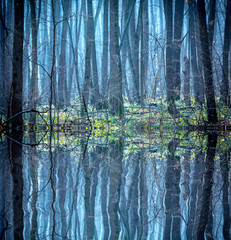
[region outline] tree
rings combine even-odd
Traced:
[[[215,97],[214,86],[213,75],[211,57],[211,53],[209,43],[207,28],[206,19],[205,3],[204,0],[198,0],[197,5],[199,20],[200,39],[202,51],[202,57],[204,73],[205,85],[205,91],[207,108],[208,122],[212,122],[214,123],[218,121],[217,116]]]
[[[69,0],[64,0],[66,1],[62,1],[63,13],[62,31],[61,40],[61,50],[59,58],[59,66],[58,85],[58,95],[57,97],[59,106],[63,106],[66,102],[67,98],[67,74],[66,53],[66,49],[67,35],[69,15],[70,13],[71,1]]]
[[[231,22],[231,1],[227,1],[226,12],[225,26],[224,35],[223,54],[223,64],[222,75],[221,94],[221,101],[228,106],[230,105],[230,100],[229,91],[230,87],[229,86],[229,82],[228,78],[229,72],[228,62],[229,56],[230,47],[231,37],[231,28],[230,30]],[[230,71],[231,73],[231,68]]]
[[[23,48],[24,26],[24,0],[15,0],[14,5],[15,10],[14,15],[15,17],[14,22],[14,26],[13,49],[13,65],[12,80],[10,96],[8,107],[8,116],[10,117],[18,113],[22,112],[22,102],[23,80]],[[12,127],[14,128],[22,125],[23,121],[22,120],[22,115],[20,114],[19,116],[12,121]]]
[[[196,5],[193,0],[189,0],[189,27],[190,47],[190,53],[191,53],[190,57],[192,69],[193,78],[192,76],[193,82],[192,80],[194,94],[196,101],[200,103],[201,105],[204,101],[203,84],[202,79],[200,75],[199,70],[197,58],[198,54],[198,50],[196,42],[196,37],[197,37],[196,33],[197,33],[196,29],[197,17],[197,10]]]
[[[102,78],[101,83],[102,84],[101,87],[102,91],[101,91],[104,102],[107,96],[108,76],[108,49],[109,51],[108,42],[108,12],[109,0],[105,0],[104,3],[103,23],[103,46],[102,61],[102,65],[101,74]]]
[[[110,0],[110,75],[109,96],[109,109],[110,113],[115,115],[122,116],[123,114],[123,108],[122,87],[122,75],[120,54],[119,43],[119,14],[118,1],[116,0]]]
[[[36,109],[36,103],[38,96],[38,68],[37,59],[38,61],[37,52],[37,40],[38,24],[36,16],[35,1],[36,0],[30,0],[31,18],[32,36],[32,77],[31,95],[31,107],[32,109]],[[35,124],[35,114],[33,113],[30,114],[30,119],[32,124]]]
[[[181,82],[180,77],[180,59],[181,43],[181,39],[183,20],[184,0],[177,0],[175,3],[175,14],[173,20],[173,1],[164,0],[164,6],[166,26],[167,35],[166,46],[166,87],[168,106],[168,112],[174,116],[178,115],[175,104],[175,100],[180,99],[180,86]],[[174,26],[174,32],[173,29],[173,24]]]

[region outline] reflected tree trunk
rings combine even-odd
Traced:
[[[37,154],[36,147],[32,147],[30,151],[31,157],[31,162],[32,168],[31,166],[32,177],[31,175],[32,180],[33,190],[31,203],[32,213],[32,217],[31,222],[32,222],[31,226],[31,230],[30,235],[31,233],[31,239],[36,239],[38,232],[38,228],[37,230],[38,224],[37,225],[38,218],[37,220],[38,215],[37,206],[36,207],[38,196],[38,179],[37,160]],[[30,135],[30,142],[31,144],[35,144],[36,142],[36,133],[34,132],[33,131]]]
[[[103,218],[103,224],[104,234],[103,239],[106,240],[109,238],[109,222],[107,210],[108,202],[108,181],[108,170],[109,172],[107,160],[104,156],[104,160],[103,158],[102,161],[100,165],[101,173],[101,179],[102,183],[101,188],[101,206]],[[104,148],[99,152],[105,156],[108,151],[106,151],[108,150]]]
[[[196,206],[197,200],[197,195],[199,198],[200,188],[198,187],[200,183],[200,175],[203,170],[202,163],[204,162],[204,158],[205,156],[203,152],[200,152],[195,158],[194,162],[192,164],[192,174],[190,186],[190,191],[189,210],[188,221],[186,233],[187,239],[193,239],[195,230],[196,217],[197,211],[197,204]]]
[[[110,235],[109,239],[113,240],[115,239],[119,239],[120,227],[118,216],[119,204],[120,200],[121,178],[122,169],[123,149],[123,140],[121,139],[115,142],[111,142],[109,145],[109,152],[110,164],[109,177],[110,181],[109,188],[109,193],[108,208],[110,227]]]
[[[230,166],[229,168],[230,160],[230,150],[229,148],[220,158],[220,164],[221,172],[223,180],[223,184],[222,188],[223,194],[222,202],[223,208],[223,217],[224,221],[223,228],[223,234],[224,240],[226,240],[230,239],[230,233],[229,235],[230,229],[230,215],[229,196],[229,172]]]
[[[180,207],[179,202],[180,198],[179,193],[180,195],[180,185],[179,187],[180,181],[181,170],[180,161],[180,157],[175,155],[176,150],[179,143],[179,139],[173,139],[168,145],[167,165],[167,169],[165,175],[165,186],[166,190],[165,201],[165,207],[166,221],[164,231],[164,239],[171,239],[171,235],[173,240],[174,239],[180,239],[181,237],[180,226]]]
[[[207,149],[207,156],[205,162],[205,168],[206,170],[204,174],[204,181],[201,199],[201,209],[199,215],[199,221],[197,227],[196,234],[196,238],[199,240],[205,239],[204,235],[208,221],[209,212],[211,208],[212,200],[211,196],[212,196],[213,177],[214,169],[214,160],[216,152],[217,136],[216,134],[209,134],[208,136]]]
[[[14,231],[14,239],[15,239],[19,240],[24,239],[23,234],[24,223],[23,222],[24,215],[23,210],[23,175],[22,171],[23,167],[22,162],[22,145],[19,144],[12,140],[8,140],[8,146],[9,158],[11,166],[12,173],[13,179],[13,211],[14,215],[13,219]],[[19,133],[15,138],[18,142],[22,142],[22,135]]]

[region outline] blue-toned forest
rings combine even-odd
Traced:
[[[231,186],[230,182],[231,124],[231,46],[231,0],[0,0],[0,240],[65,240],[118,240],[181,240],[231,240]]]

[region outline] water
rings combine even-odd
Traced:
[[[164,141],[154,138],[146,142],[126,137],[116,137],[112,139],[89,138],[72,136],[68,139],[57,137],[50,139],[46,137],[44,141],[37,146],[31,147],[24,144],[20,145],[12,140],[3,141],[1,145],[0,166],[0,206],[1,210],[0,223],[1,239],[102,239],[177,239],[229,239],[230,235],[230,168],[230,149],[226,138],[212,134],[204,136],[181,139],[173,137]]]

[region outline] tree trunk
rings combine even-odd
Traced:
[[[181,82],[180,75],[180,63],[181,43],[181,39],[183,23],[184,2],[186,1],[182,0],[176,0],[175,3],[174,25],[174,31],[173,50],[173,55],[172,53],[173,61],[173,67],[174,65],[173,73],[174,91],[175,97],[176,99],[180,99]]]
[[[176,92],[173,75],[174,71],[173,70],[173,1],[171,0],[164,0],[164,4],[165,18],[167,35],[166,39],[166,77],[165,75],[166,83],[166,91],[167,95],[168,109],[169,113],[175,116],[177,115],[176,105],[175,107]]]
[[[118,5],[119,5],[117,0],[110,0],[110,78],[109,99],[109,109],[110,113],[115,115],[122,116],[123,114],[123,109],[122,88],[122,83],[121,62],[120,58],[119,39],[119,24]]]
[[[35,0],[30,0],[31,18],[32,36],[32,79],[31,98],[31,107],[32,109],[36,109],[36,105],[38,96],[38,77],[37,52],[37,33],[38,29],[36,15],[35,4]],[[35,113],[31,113],[30,116],[30,120],[31,124],[35,124],[36,118],[36,117]]]
[[[23,79],[23,48],[24,26],[24,0],[15,0],[14,2],[15,12],[14,16],[15,16],[14,24],[13,51],[13,72],[10,96],[8,108],[8,116],[10,117],[20,112],[22,112],[22,101]],[[14,128],[18,126],[22,126],[23,122],[22,115],[20,114],[19,116],[12,121],[12,127]]]
[[[70,13],[70,11],[71,1],[67,0],[63,1],[62,0],[63,14],[63,18],[64,20],[62,24],[61,46],[61,50],[59,60],[59,66],[58,85],[58,94],[57,98],[58,102],[58,105],[61,106],[65,105],[66,101],[65,84],[65,83],[67,76],[66,56],[66,46],[67,36],[68,20],[70,19],[66,19],[69,15]]]
[[[198,67],[197,56],[196,34],[196,28],[195,24],[196,20],[196,16],[195,11],[197,11],[196,6],[194,5],[192,0],[189,0],[189,31],[191,55],[190,56],[192,69],[193,79],[192,83],[193,85],[194,94],[196,101],[202,104],[203,103],[203,99],[204,97],[202,92],[201,89],[202,86],[200,85],[201,81]]]
[[[228,80],[229,70],[228,63],[230,47],[231,37],[231,28],[230,30],[231,22],[231,1],[227,1],[226,14],[225,25],[224,36],[223,55],[223,75],[221,87],[221,101],[228,106],[230,105],[229,86],[229,78]]]
[[[190,103],[190,74],[189,76],[190,72],[190,64],[188,59],[185,55],[184,59],[185,65],[184,78],[185,76],[184,81],[184,99],[187,105],[191,104]]]
[[[135,19],[135,12],[134,10],[131,16],[130,25],[130,27],[131,51],[127,50],[129,51],[127,52],[131,52],[131,57],[129,57],[129,60],[132,73],[134,93],[135,100],[138,101],[140,97],[139,92],[139,49],[138,51],[139,45],[139,37],[136,30]]]
[[[214,89],[213,74],[212,67],[211,56],[209,48],[209,44],[207,28],[206,19],[205,4],[204,0],[198,0],[197,5],[198,12],[199,18],[200,38],[202,50],[202,57],[204,70],[205,86],[205,91],[207,103],[207,109],[208,121],[213,123],[218,121],[217,116],[216,106]]]
[[[88,34],[87,36],[90,43],[91,51],[91,55],[92,73],[92,86],[93,84],[92,92],[93,104],[95,104],[95,105],[98,110],[99,106],[100,96],[99,91],[98,74],[97,61],[96,54],[95,35],[95,30],[93,13],[92,4],[92,0],[88,0],[87,2],[88,16],[88,25],[87,30]]]
[[[216,152],[217,136],[216,134],[209,134],[208,136],[207,151],[207,156],[205,162],[206,172],[205,170],[204,177],[204,182],[203,186],[202,197],[200,201],[202,205],[201,208],[199,220],[198,225],[196,231],[196,235],[198,240],[205,239],[204,237],[206,226],[209,220],[208,215],[209,217],[209,212],[211,207],[212,198],[211,200],[212,194],[213,178],[214,168],[214,164],[215,166],[214,160]]]
[[[108,48],[109,50],[108,43],[108,10],[109,0],[105,0],[104,2],[104,6],[103,23],[103,44],[102,63],[102,71],[101,69],[102,75],[101,91],[104,102],[104,105],[108,94]]]
[[[84,25],[85,35],[85,42],[86,46],[85,55],[85,71],[84,75],[83,92],[83,100],[85,103],[86,107],[88,106],[89,96],[91,85],[91,45],[89,29],[89,20],[88,20],[87,21],[87,25]],[[82,114],[83,114],[85,110],[84,106],[82,106]],[[85,9],[85,5],[84,7],[84,11],[82,12],[86,12]],[[87,16],[87,19],[90,17],[88,16]],[[86,1],[83,1],[84,5],[85,4],[84,2]]]
[[[208,20],[208,27],[209,41],[209,45],[211,48],[211,55],[212,53],[212,46],[214,35],[215,19],[216,2],[216,0],[210,0],[209,5],[211,6],[209,6],[210,8]]]

